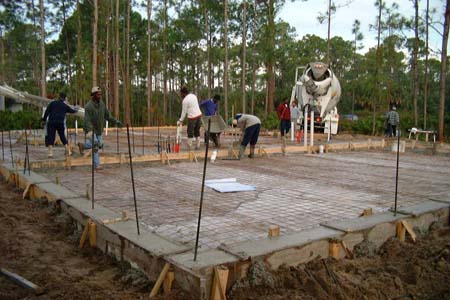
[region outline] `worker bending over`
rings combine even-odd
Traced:
[[[260,130],[261,122],[259,118],[253,115],[247,114],[236,114],[233,121],[233,125],[238,127],[242,130],[243,135],[239,152],[239,158],[241,159],[245,152],[246,147],[250,142],[250,151],[249,158],[253,158],[256,144],[258,140]]]

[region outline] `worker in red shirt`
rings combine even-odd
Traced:
[[[289,132],[291,126],[290,115],[289,98],[286,97],[278,106],[277,109],[277,114],[280,121],[280,129],[281,135],[282,137]]]

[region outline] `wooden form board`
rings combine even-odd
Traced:
[[[132,162],[158,162],[167,163],[171,161],[196,161],[196,157],[204,158],[204,151],[195,151],[176,153],[164,153],[164,155],[159,154],[137,155],[132,157]],[[50,168],[56,167],[65,168],[69,168],[77,166],[87,166],[92,164],[92,159],[88,157],[67,156],[65,160],[49,160],[33,161],[29,164],[31,169]],[[319,153],[319,145],[311,146],[290,145],[283,148],[281,144],[279,147],[265,147],[259,154],[268,156],[270,154],[295,153]],[[364,142],[354,142],[334,144],[326,144],[326,151],[349,150],[379,148],[384,146],[384,140],[376,141],[369,140]],[[129,156],[124,154],[117,155],[113,154],[109,154],[107,155],[101,154],[102,164],[120,164],[129,163]],[[217,158],[225,158],[230,156],[229,150],[222,149],[217,152]],[[18,159],[17,163],[19,167],[23,167],[23,161]],[[209,152],[208,157],[212,156],[212,152]]]

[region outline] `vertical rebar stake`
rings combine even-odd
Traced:
[[[28,166],[28,175],[30,175],[30,167],[29,154],[28,137],[27,130],[25,130],[25,142],[26,140],[25,149],[25,160],[23,174],[25,174],[25,172],[27,169]]]
[[[9,134],[9,140],[10,150],[11,158],[12,168],[14,168],[13,150],[12,149],[11,133],[10,129],[8,132]]]
[[[132,138],[133,153],[135,153],[135,143],[134,134],[134,130],[133,126],[131,126]]]
[[[119,155],[119,128],[116,123],[116,147],[117,155]]]
[[[143,125],[142,130],[142,155],[146,154],[145,153],[145,141],[144,137],[145,133],[145,129]]]
[[[133,196],[135,209],[136,221],[137,231],[138,235],[140,234],[139,223],[138,212],[136,198],[135,186],[134,179],[133,165],[132,160],[131,148],[130,141],[129,126],[127,123],[127,133],[128,147],[130,163],[130,167],[132,184]]]
[[[397,208],[397,202],[398,186],[398,182],[399,164],[399,157],[400,139],[400,131],[398,128],[397,133],[397,151],[396,168],[396,172],[395,191],[395,197],[394,212],[394,216],[396,216]]]
[[[1,133],[2,137],[2,161],[3,161],[5,160],[4,155],[4,132],[2,128],[2,135]]]
[[[207,162],[208,158],[209,141],[210,135],[210,130],[211,120],[209,117],[208,124],[208,129],[206,135],[206,142],[205,140],[206,145],[204,162],[203,173],[200,202],[199,209],[198,221],[196,239],[194,257],[194,261],[196,261],[197,257],[198,244],[199,240],[200,227],[202,210],[203,199],[206,171]]]
[[[92,134],[91,149],[91,178],[92,176],[91,183],[91,193],[92,205],[92,209],[94,209],[94,192],[95,174],[94,158],[95,152],[95,144],[94,140],[95,134],[93,130]]]

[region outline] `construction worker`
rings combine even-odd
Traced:
[[[289,102],[289,98],[286,97],[278,106],[277,109],[277,114],[280,121],[280,127],[281,137],[282,137],[290,131],[291,123],[291,119]]]
[[[397,136],[397,127],[399,123],[399,115],[396,111],[396,107],[394,106],[392,106],[391,110],[386,114],[387,132],[388,136],[390,137]]]
[[[177,122],[177,126],[180,126],[183,122],[186,115],[188,120],[187,127],[188,145],[188,149],[191,150],[193,144],[194,138],[196,142],[195,149],[199,149],[201,141],[200,140],[200,130],[202,113],[200,109],[197,96],[189,91],[186,87],[181,87],[180,93],[182,100],[182,110],[180,118]]]
[[[205,114],[206,117],[214,116],[218,114],[218,112],[220,97],[217,93],[212,99],[207,99],[200,102],[199,107],[204,110]],[[216,133],[210,132],[210,137],[211,139],[214,143],[216,147],[220,147],[220,133]],[[205,144],[206,142],[206,129],[205,131]]]
[[[65,121],[66,113],[75,113],[78,111],[72,108],[65,103],[66,99],[66,94],[62,92],[59,95],[59,99],[51,102],[46,109],[42,120],[47,126],[47,133],[45,141],[46,147],[48,147],[48,157],[51,158],[53,157],[53,147],[55,140],[55,135],[57,131],[61,141],[65,147],[66,155],[71,155],[70,147],[69,146],[65,134]]]
[[[113,118],[102,100],[102,94],[101,90],[98,86],[94,86],[91,91],[91,100],[86,104],[85,109],[84,131],[86,136],[92,136],[89,132],[93,132],[93,141],[88,139],[86,143],[77,143],[81,154],[83,154],[84,149],[89,149],[93,148],[93,161],[95,170],[102,170],[98,150],[103,147],[103,143],[102,134],[106,120],[120,127],[123,125],[120,121]]]
[[[261,122],[259,118],[253,115],[247,114],[236,114],[233,120],[233,125],[238,127],[242,130],[243,136],[241,142],[239,153],[239,158],[241,159],[245,152],[246,147],[250,142],[250,151],[249,158],[253,158],[256,144],[258,140],[260,130]]]

